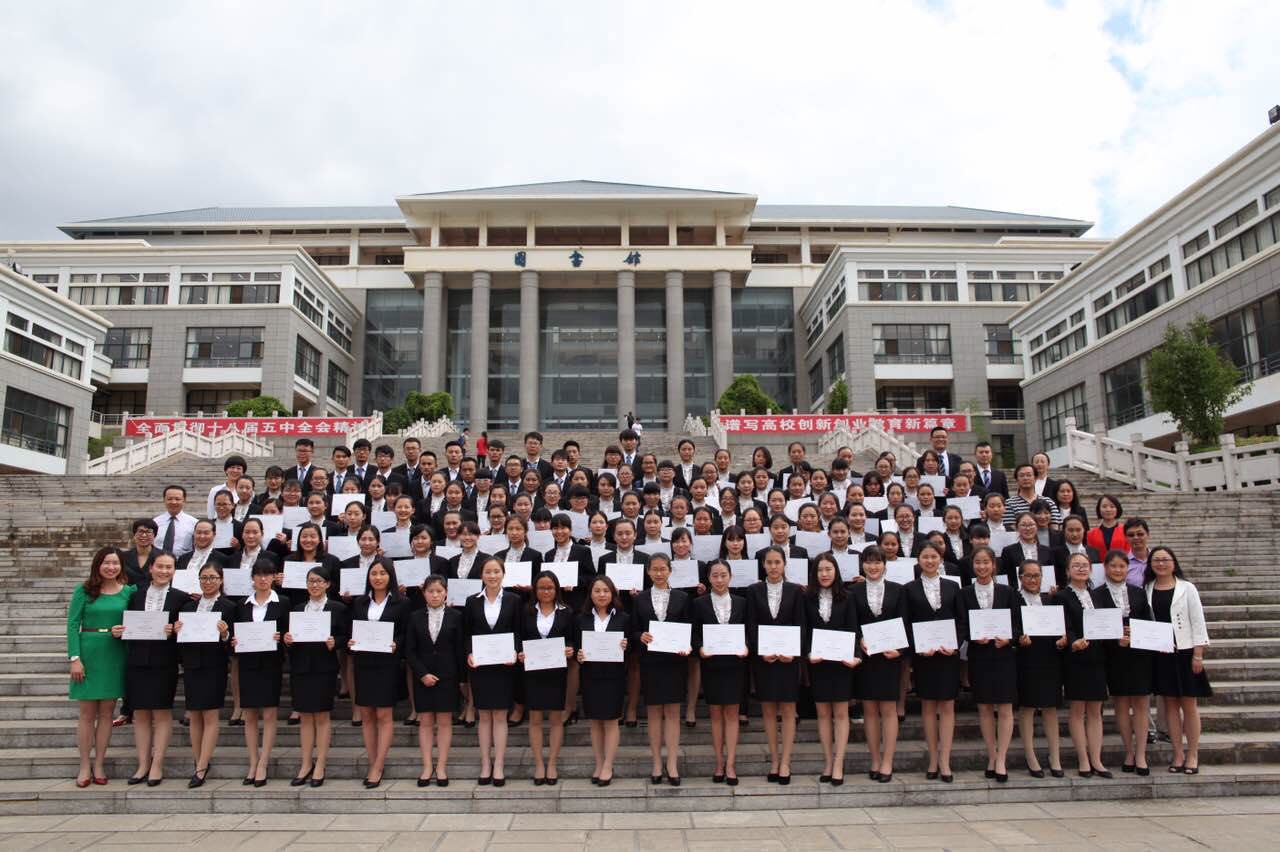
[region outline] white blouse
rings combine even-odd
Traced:
[[[985,610],[989,610],[993,608],[995,592],[994,594],[995,584],[992,582],[984,583],[975,582],[974,586],[979,608]]]
[[[611,608],[602,620],[598,610],[592,609],[593,619],[593,632],[607,632],[609,623],[615,611]]]
[[[821,588],[818,593],[818,611],[820,619],[825,623],[830,622],[832,613],[833,603],[833,594],[831,588]]]
[[[774,583],[766,581],[766,589],[768,606],[772,617],[777,618],[779,614],[784,590],[784,582]]]
[[[1020,589],[1020,592],[1027,605],[1032,606],[1042,606],[1043,603],[1039,594],[1034,594],[1029,592],[1024,589]]]
[[[196,612],[211,612],[220,596],[216,594],[212,597],[201,597],[198,602]]]
[[[711,595],[711,600],[713,608],[718,624],[723,625],[730,623],[732,608],[732,596],[727,592],[722,595],[712,592]]]
[[[660,589],[652,586],[651,591],[651,599],[656,619],[661,622],[665,622],[670,598],[671,589]]]
[[[491,629],[495,627],[501,612],[503,596],[501,593],[492,601],[486,593],[482,592],[485,619]]]
[[[368,610],[367,620],[372,621],[377,621],[381,619],[387,603],[390,599],[389,593],[379,602],[375,601],[371,595]]]
[[[274,590],[271,590],[266,601],[262,603],[257,602],[256,595],[251,595],[249,599],[252,607],[252,621],[260,623],[265,621],[269,604],[275,602],[279,602],[278,596]]]
[[[147,588],[144,610],[150,612],[164,611],[164,602],[170,587],[169,586],[159,587],[151,585]]]
[[[922,587],[927,600],[931,608],[936,611],[940,609],[942,605],[941,584],[941,576],[936,576],[932,578],[921,574]]]
[[[883,578],[876,580],[867,579],[865,582],[867,592],[868,606],[874,616],[878,617],[882,614],[885,592],[885,582]]]
[[[1088,589],[1080,589],[1071,584],[1069,587],[1075,594],[1083,609],[1088,610],[1094,609],[1093,601]]]
[[[438,608],[427,606],[428,620],[428,630],[431,640],[435,643],[440,632],[445,614],[446,607],[438,607]]]
[[[1130,606],[1129,597],[1125,583],[1114,583],[1108,580],[1106,584],[1116,608],[1121,609],[1123,617],[1129,617],[1130,613]]]
[[[554,624],[556,613],[561,607],[555,605],[549,614],[544,614],[540,606],[536,608],[536,627],[540,636],[545,639],[548,638]]]

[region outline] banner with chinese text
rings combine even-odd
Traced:
[[[843,425],[855,431],[874,425],[888,432],[927,432],[939,426],[951,431],[968,432],[968,417],[965,413],[921,414],[903,413],[899,414],[853,413],[841,415],[720,415],[720,424],[726,433],[822,433],[834,430]]]
[[[124,420],[124,435],[128,437],[150,437],[183,428],[208,437],[215,437],[226,432],[235,431],[245,435],[261,437],[284,436],[293,437],[345,434],[365,422],[367,418],[321,417],[214,417],[194,418],[172,417],[129,417]]]

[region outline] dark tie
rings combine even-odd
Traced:
[[[335,474],[333,488],[335,493],[340,493],[341,491],[343,479],[344,478],[342,474]]]
[[[984,488],[990,488],[990,470],[983,470],[983,478]]]
[[[176,520],[174,516],[170,516],[166,531],[164,537],[162,545],[162,550],[172,553],[175,539],[175,522]]]

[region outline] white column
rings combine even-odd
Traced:
[[[489,335],[489,318],[491,277],[488,271],[474,271],[472,275],[472,299],[471,326],[469,424],[473,434],[477,435],[487,428]]]
[[[520,272],[520,302],[521,306],[520,341],[519,426],[522,433],[537,429],[539,415],[539,364],[538,359],[540,347],[538,273],[530,270]]]
[[[681,429],[686,414],[685,359],[684,342],[683,271],[667,271],[665,277],[666,311],[666,392],[668,431],[677,431]]]
[[[728,270],[718,270],[713,273],[712,327],[713,363],[713,404],[730,384],[733,378],[731,275]]]
[[[439,332],[443,310],[443,274],[439,272],[425,272],[423,279],[422,339],[421,346],[421,389],[425,394],[445,390],[444,370],[439,347],[434,345],[439,338]]]
[[[617,271],[617,325],[618,343],[617,414],[619,421],[623,421],[627,413],[635,411],[636,399],[635,304],[635,272],[629,270]]]

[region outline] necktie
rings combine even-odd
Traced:
[[[334,493],[340,493],[341,491],[343,479],[343,474],[337,473],[334,478]]]
[[[176,520],[174,516],[170,516],[162,545],[162,549],[172,554],[175,540],[175,522]]]
[[[983,470],[983,478],[984,488],[989,488],[991,480],[990,477],[990,470]]]

